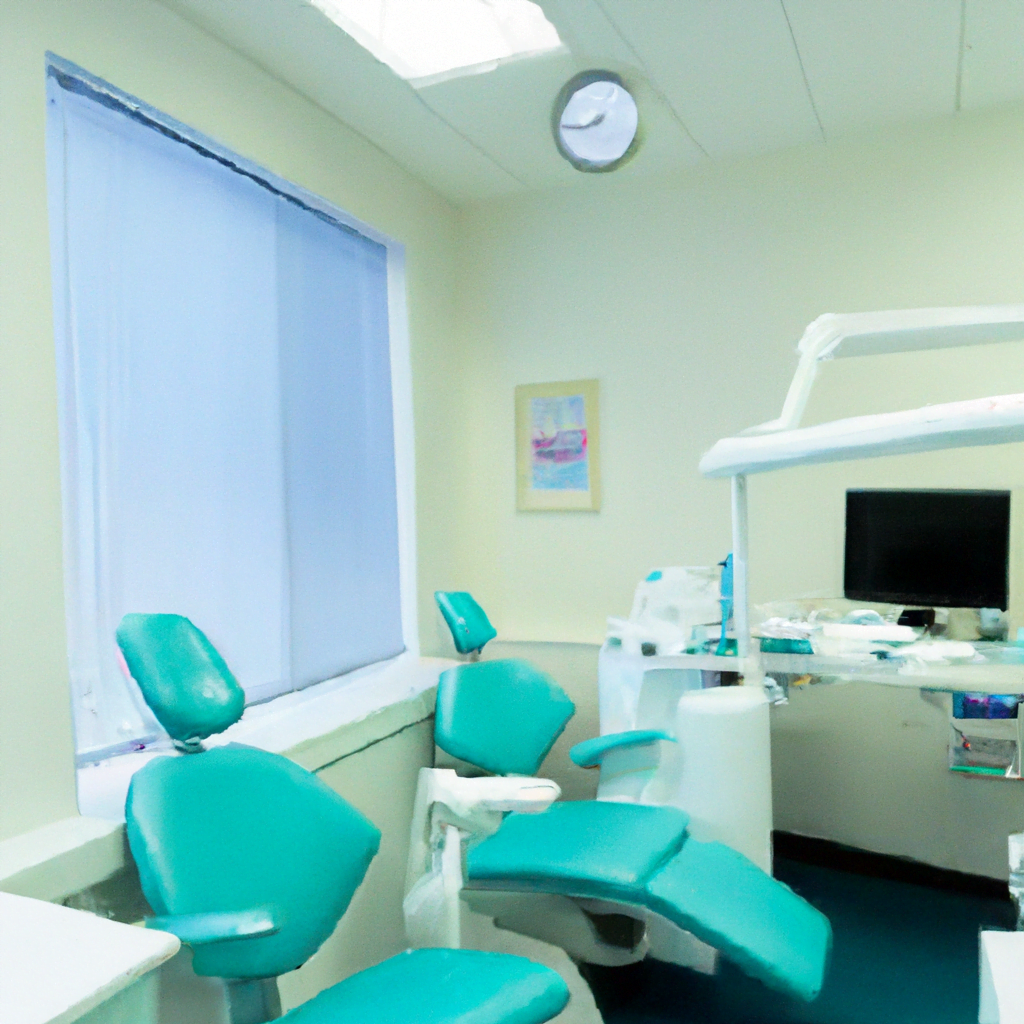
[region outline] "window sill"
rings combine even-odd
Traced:
[[[207,741],[209,746],[239,743],[283,754],[313,772],[318,770],[432,716],[434,707],[432,691],[441,672],[456,662],[438,658],[418,658],[405,653],[396,658],[246,709],[242,719],[226,732]],[[155,757],[175,753],[168,746],[115,757],[78,769],[79,817],[67,819],[0,843],[0,890],[55,901],[105,879],[124,867],[127,857],[123,835],[124,801],[132,775]]]

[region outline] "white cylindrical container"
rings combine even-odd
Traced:
[[[685,693],[679,700],[674,731],[678,745],[663,744],[665,759],[659,772],[657,801],[678,806],[690,816],[689,834],[701,841],[717,840],[740,852],[771,874],[772,801],[769,704],[761,686],[729,686]]]

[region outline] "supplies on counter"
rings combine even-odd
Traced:
[[[720,591],[721,569],[717,566],[692,566],[656,569],[637,585],[629,618],[608,617],[608,637],[619,640],[627,653],[640,653],[647,646],[648,652],[666,655],[685,653],[708,640],[709,628],[718,625],[721,616]]]

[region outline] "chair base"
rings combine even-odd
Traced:
[[[265,1024],[281,1017],[282,1012],[281,1002],[276,978],[249,980],[233,980],[226,983],[230,1024]]]
[[[494,919],[495,927],[530,937],[563,949],[576,962],[612,967],[625,966],[648,957],[686,967],[708,975],[716,974],[719,959],[717,950],[658,915],[642,907],[600,900],[580,899],[545,893],[478,889],[464,889],[460,896],[472,911]]]

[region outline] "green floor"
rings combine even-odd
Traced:
[[[820,998],[806,1005],[775,994],[727,966],[713,979],[685,969],[650,961],[620,969],[592,968],[591,982],[607,1024],[780,1024],[784,1022],[824,1024],[976,1024],[978,992],[978,933],[981,928],[1012,928],[1013,906],[1005,901],[858,875],[776,858],[776,875],[830,917],[835,934],[830,973]]]

